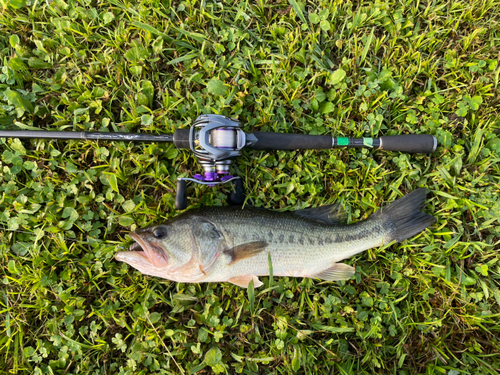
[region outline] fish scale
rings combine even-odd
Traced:
[[[269,261],[270,256],[275,276],[311,277],[326,280],[345,280],[354,274],[354,268],[338,262],[370,248],[385,245],[393,241],[399,242],[415,235],[434,223],[433,217],[421,211],[427,191],[421,188],[380,209],[367,219],[346,226],[331,219],[338,216],[337,206],[328,206],[292,212],[280,212],[250,207],[212,207],[189,211],[163,224],[139,230],[130,235],[139,243],[144,251],[117,252],[116,259],[126,262],[146,274],[181,282],[230,282],[246,288],[253,279],[255,286],[261,285],[258,276],[266,276],[270,274]]]

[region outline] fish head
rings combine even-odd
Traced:
[[[130,234],[131,238],[136,241],[131,247],[129,251],[118,252],[115,256],[117,260],[125,262],[145,274],[182,282],[197,282],[208,276],[214,263],[221,253],[225,245],[223,236],[212,223],[196,218],[192,218],[188,220],[181,220],[140,229]]]

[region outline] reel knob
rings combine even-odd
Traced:
[[[239,206],[243,205],[244,202],[246,197],[245,196],[244,190],[243,183],[242,179],[236,179],[232,181],[233,187],[233,191],[230,193],[229,198],[229,202],[231,205],[235,205]]]
[[[178,179],[177,181],[177,185],[175,201],[175,208],[178,210],[182,210],[186,209],[188,204],[187,205],[186,185],[186,181],[184,180]]]

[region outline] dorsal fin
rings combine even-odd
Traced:
[[[340,204],[336,203],[336,204],[327,205],[314,208],[310,208],[294,211],[297,215],[308,218],[321,223],[329,225],[336,225],[343,224],[346,220],[346,215],[345,211],[341,208]]]

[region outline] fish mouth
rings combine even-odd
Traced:
[[[145,240],[134,232],[129,235],[135,242],[130,246],[129,251],[118,252],[115,257],[118,261],[123,261],[137,268],[138,265],[159,268],[165,268],[168,264],[165,252],[160,247]]]
[[[135,242],[130,246],[129,251],[142,251],[142,247],[139,242]]]

